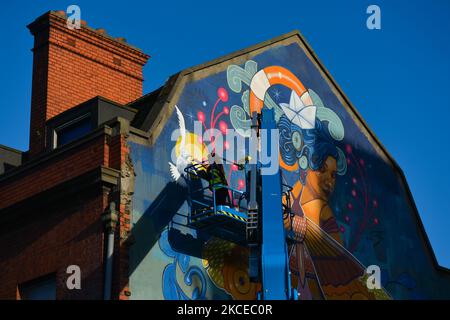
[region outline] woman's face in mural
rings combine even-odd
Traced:
[[[315,171],[311,171],[309,175],[309,182],[314,189],[323,197],[327,198],[331,195],[334,190],[336,178],[337,168],[337,162],[335,158],[331,156],[328,156],[325,161],[323,165],[319,170]]]

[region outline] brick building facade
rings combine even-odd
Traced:
[[[105,232],[107,225],[103,217],[113,202],[118,214],[115,242],[112,291],[112,298],[127,299],[129,294],[127,286],[127,257],[126,242],[130,228],[130,215],[126,197],[121,191],[121,182],[126,174],[124,167],[128,153],[125,142],[129,129],[129,121],[120,117],[124,112],[111,109],[125,108],[129,119],[137,110],[122,106],[142,96],[142,69],[149,56],[120,39],[113,38],[101,30],[91,29],[84,21],[80,29],[67,29],[65,13],[51,11],[37,18],[28,28],[34,37],[32,95],[29,151],[22,153],[2,146],[2,154],[10,156],[2,159],[2,164],[11,170],[3,169],[0,176],[1,247],[0,254],[0,267],[3,271],[0,276],[0,299],[11,299],[20,298],[20,286],[49,275],[54,276],[56,283],[56,299],[76,298],[103,299],[104,286]],[[48,121],[70,109],[79,110],[89,108],[89,134],[76,142],[61,146],[56,142],[58,130],[54,127],[49,128]],[[66,268],[71,265],[78,265],[82,273],[82,290],[68,290],[66,284],[67,277]],[[69,114],[69,120],[63,119],[69,126],[58,131],[58,140],[78,129],[69,127],[74,116]]]

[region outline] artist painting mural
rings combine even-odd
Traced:
[[[136,184],[133,200],[133,233],[136,240],[131,249],[130,283],[134,299],[255,299],[261,284],[250,281],[248,273],[248,249],[238,244],[186,228],[186,217],[192,205],[185,167],[208,159],[212,149],[195,130],[195,123],[200,124],[203,130],[214,129],[224,134],[233,129],[242,137],[250,137],[250,111],[263,108],[273,109],[279,133],[279,163],[284,184],[293,187],[288,204],[291,214],[284,218],[285,229],[290,236],[288,250],[293,286],[297,288],[300,299],[400,299],[431,298],[442,293],[435,289],[436,280],[440,278],[418,229],[414,208],[396,169],[312,57],[301,41],[295,36],[184,74],[174,87],[169,110],[160,110],[168,116],[155,131],[152,145],[135,142],[129,143]],[[223,163],[223,183],[239,191],[246,191],[245,175],[237,164]],[[382,287],[378,289],[367,289],[365,267],[370,265],[380,266]],[[238,199],[229,193],[230,206],[237,206]],[[225,151],[231,147],[228,141],[217,141]],[[242,148],[238,157],[245,157],[249,150]],[[196,179],[198,187],[206,186],[200,179]]]

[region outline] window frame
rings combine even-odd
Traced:
[[[52,149],[55,149],[62,146],[64,145],[58,145],[58,136],[59,132],[81,121],[86,119],[91,120],[91,112],[90,114],[89,112],[82,115],[68,121],[58,126],[53,128],[52,133]],[[92,131],[92,121],[90,121],[91,129]],[[64,144],[65,145],[68,143]]]

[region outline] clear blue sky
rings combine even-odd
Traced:
[[[22,150],[28,149],[31,84],[33,38],[25,26],[47,10],[65,10],[70,3],[80,5],[82,17],[92,27],[103,27],[113,36],[122,36],[152,56],[144,71],[145,80],[144,93],[149,92],[163,83],[168,76],[182,69],[204,62],[296,29],[300,30],[319,57],[376,134],[404,170],[424,224],[440,264],[450,268],[450,143],[450,104],[448,95],[450,87],[450,0],[393,1],[336,0],[250,1],[194,1],[42,1],[24,1],[4,2],[0,11],[0,31],[2,46],[0,53],[1,68],[0,77],[0,143]],[[366,7],[371,4],[380,5],[382,17],[382,30],[369,31],[366,27]]]

